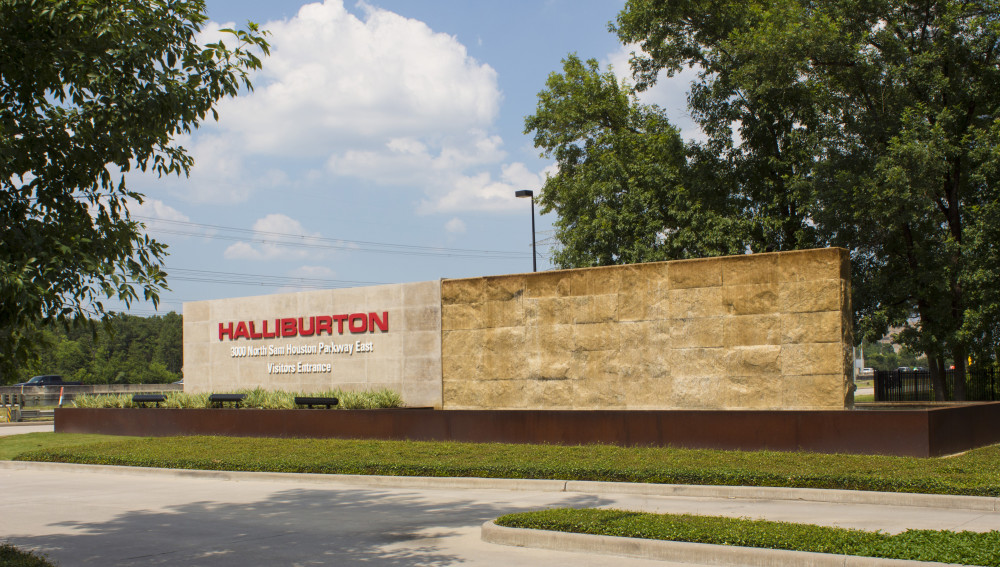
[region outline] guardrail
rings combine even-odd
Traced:
[[[25,409],[20,409],[20,417],[19,421],[23,421],[29,419],[54,419],[54,409],[37,409],[33,410]]]
[[[12,423],[21,422],[34,419],[45,419],[50,420],[54,419],[54,409],[25,409],[18,405],[4,405],[0,407],[0,423]]]
[[[53,386],[34,386],[28,387],[0,386],[0,404],[19,405],[23,407],[44,406],[59,406],[60,392],[62,389],[62,405],[68,405],[76,396],[88,394],[138,394],[179,392],[183,391],[183,385],[177,384],[101,384],[97,385]]]

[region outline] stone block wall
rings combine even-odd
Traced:
[[[812,250],[441,281],[441,349],[443,408],[452,409],[836,409],[853,406],[849,258],[846,249]]]
[[[389,388],[401,393],[407,405],[441,407],[440,281],[426,282],[192,302],[184,304],[184,389],[188,392],[224,392],[256,387],[297,392],[314,392],[337,388],[356,390]],[[334,321],[332,333],[271,337],[220,337],[219,325],[237,324],[255,322],[254,332],[261,335],[265,321],[273,333],[276,320],[290,318],[307,325],[310,317],[372,313],[388,316],[388,331],[374,328],[352,334],[348,323],[341,333]],[[320,346],[314,352],[299,353],[298,348]],[[302,363],[320,371],[300,372]],[[252,355],[233,347],[254,349]],[[269,348],[285,350],[279,354],[270,354]],[[281,365],[281,372],[271,371],[274,364]],[[365,350],[353,347],[366,344]]]

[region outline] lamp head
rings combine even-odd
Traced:
[[[531,190],[517,190],[514,195],[518,198],[529,198],[533,197],[533,191]]]

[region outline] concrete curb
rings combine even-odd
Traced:
[[[207,478],[230,481],[260,481],[314,484],[346,484],[376,488],[484,489],[554,492],[565,492],[566,481],[538,479],[503,479],[460,477],[429,477],[288,473],[172,469],[162,468],[18,461],[0,461],[0,470],[29,470],[149,476],[165,476]]]
[[[743,567],[811,566],[816,567],[928,567],[950,565],[945,563],[875,558],[781,550],[607,536],[497,526],[492,520],[481,525],[481,539],[486,542],[503,545],[582,553],[600,554],[705,565]]]
[[[566,492],[579,492],[644,495],[652,496],[705,497],[716,498],[821,502],[891,506],[905,506],[969,510],[991,512],[1000,511],[1000,498],[953,495],[947,495],[799,488],[730,486],[684,485],[582,481],[567,481]]]
[[[485,489],[579,493],[586,494],[626,494],[648,496],[666,496],[704,498],[724,498],[738,500],[773,500],[938,508],[991,512],[1000,511],[1000,498],[986,497],[873,492],[819,489],[729,486],[681,485],[533,479],[506,479],[459,477],[426,477],[223,471],[197,470],[17,461],[0,461],[0,470],[51,470],[109,474],[185,476],[235,481],[264,481],[318,484],[341,483],[359,486],[389,488],[468,489]]]

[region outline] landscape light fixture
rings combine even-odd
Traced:
[[[527,198],[531,199],[531,209],[532,231],[532,241],[533,263],[533,272],[537,272],[537,256],[535,238],[535,229],[534,210],[533,191],[531,190],[517,190],[514,195],[518,198]]]

